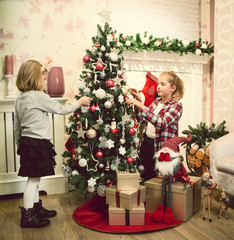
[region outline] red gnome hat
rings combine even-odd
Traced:
[[[154,100],[156,92],[157,92],[158,80],[158,78],[153,75],[149,72],[147,72],[146,77],[146,82],[141,92],[144,94],[145,98],[145,100],[144,105],[148,107]]]
[[[168,140],[162,144],[162,148],[168,147],[170,149],[175,152],[179,152],[179,148],[178,145],[183,142],[190,142],[192,138],[192,136],[190,132],[188,132],[189,137],[188,138],[184,137],[175,137]]]

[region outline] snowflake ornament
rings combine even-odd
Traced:
[[[119,95],[118,100],[121,104],[124,102],[124,96],[123,95]]]
[[[96,185],[96,179],[95,179],[91,177],[87,182],[88,182],[88,186],[93,187]]]
[[[121,146],[119,149],[119,154],[124,155],[125,155],[126,151],[125,147]]]

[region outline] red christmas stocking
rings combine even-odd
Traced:
[[[158,78],[153,75],[149,72],[147,72],[146,77],[146,82],[142,90],[143,95],[144,93],[145,99],[144,105],[148,107],[154,100],[156,92],[157,92],[158,80]]]

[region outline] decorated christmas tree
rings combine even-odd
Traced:
[[[103,29],[99,24],[97,35],[92,38],[93,45],[91,49],[86,49],[86,54],[83,58],[84,68],[80,77],[82,84],[79,85],[79,93],[74,97],[78,100],[81,96],[89,96],[91,99],[91,105],[77,109],[69,119],[69,123],[66,126],[66,130],[69,137],[66,143],[66,150],[63,154],[64,161],[62,170],[64,175],[69,177],[70,183],[81,189],[83,194],[96,191],[101,196],[105,196],[105,188],[116,183],[116,170],[123,171],[127,171],[130,173],[135,173],[139,164],[138,148],[139,142],[139,138],[137,137],[138,125],[134,117],[134,109],[125,102],[130,96],[126,87],[126,82],[124,77],[123,60],[122,53],[124,48],[122,44],[115,35],[116,33],[106,22]],[[139,165],[140,170],[143,170],[143,166]]]

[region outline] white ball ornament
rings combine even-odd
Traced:
[[[110,167],[112,171],[116,171],[117,167],[116,164],[111,164],[111,167]]]
[[[120,142],[122,145],[126,143],[126,140],[122,138],[121,137]]]
[[[96,190],[94,186],[88,186],[87,189],[88,192],[91,193],[95,192],[95,190]]]
[[[136,145],[137,144],[140,142],[140,139],[136,137],[136,138],[133,139],[133,141]]]
[[[81,158],[78,163],[80,165],[78,166],[85,167],[87,164],[87,160],[83,158]]]
[[[84,88],[83,92],[86,94],[90,93],[92,91],[87,87],[85,88]]]
[[[101,46],[100,50],[103,52],[106,50],[105,46]]]
[[[72,176],[80,175],[79,174],[79,172],[77,170],[73,170],[72,172]]]
[[[102,71],[99,75],[99,78],[103,80],[104,79],[106,78],[106,74],[103,72]]]
[[[118,70],[117,73],[118,76],[122,76],[123,72],[120,70]]]
[[[104,197],[106,194],[106,188],[108,188],[104,185],[100,185],[97,189],[97,192],[99,196]]]
[[[145,168],[144,167],[141,163],[138,167],[138,168],[140,171],[144,171]]]
[[[97,166],[102,169],[103,167],[104,169],[104,164],[101,163]]]
[[[115,52],[111,52],[109,55],[110,58],[112,62],[117,62],[118,60],[118,54]]]
[[[111,109],[112,103],[110,101],[106,101],[104,104],[105,108],[109,109],[110,107]]]
[[[102,99],[106,96],[106,92],[102,89],[100,88],[96,91],[95,95],[97,98]]]

